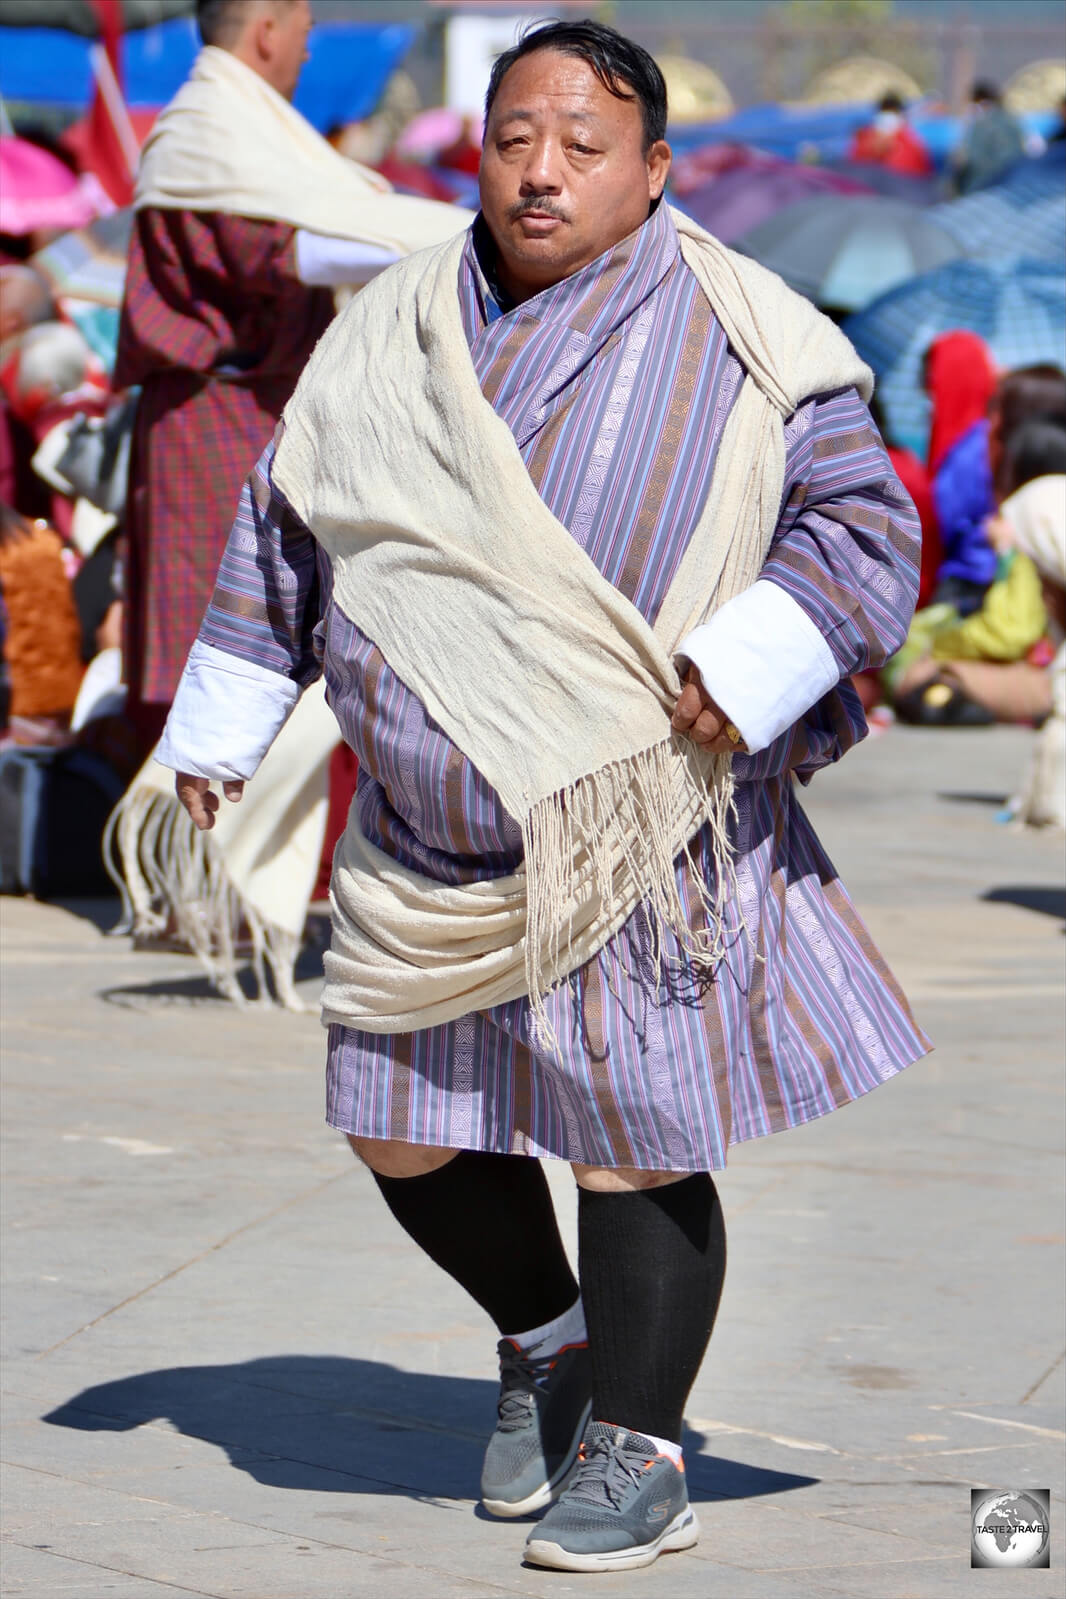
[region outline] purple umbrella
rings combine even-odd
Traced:
[[[826,194],[870,194],[870,188],[855,179],[817,167],[782,163],[772,167],[741,168],[728,171],[676,197],[675,203],[710,233],[729,244],[757,225],[798,201]]]
[[[826,162],[826,170],[860,183],[868,189],[891,198],[900,199],[921,207],[932,205],[944,199],[947,185],[944,178],[936,175],[922,176],[899,172],[874,164],[840,160]]]

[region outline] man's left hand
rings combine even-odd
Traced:
[[[686,673],[682,689],[671,716],[671,727],[678,732],[687,733],[696,744],[712,753],[736,753],[737,746],[724,731],[728,718],[715,701],[705,691],[697,668],[691,664]]]

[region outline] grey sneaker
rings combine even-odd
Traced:
[[[523,1354],[509,1339],[498,1342],[501,1377],[497,1427],[487,1447],[481,1481],[482,1502],[486,1510],[497,1517],[514,1518],[530,1514],[549,1504],[556,1497],[575,1462],[590,1411],[591,1383],[587,1343],[570,1345],[552,1355]]]
[[[688,1548],[696,1543],[700,1532],[696,1515],[689,1504],[684,1473],[668,1458],[657,1453],[649,1438],[594,1420],[587,1429],[576,1470],[559,1500],[531,1533],[524,1550],[525,1560],[533,1565],[578,1572],[621,1570],[649,1566],[661,1553]]]

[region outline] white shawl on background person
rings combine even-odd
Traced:
[[[134,202],[136,210],[148,207],[222,213],[283,223],[318,234],[358,240],[405,255],[448,238],[468,225],[472,214],[460,207],[394,193],[386,178],[341,156],[285,98],[230,52],[212,46],[203,47],[186,82],[156,120],[142,152]]]
[[[509,429],[480,392],[463,329],[456,288],[462,238],[400,264],[365,289],[322,339],[288,407],[273,481],[332,558],[338,603],[494,789],[523,828],[524,866],[511,876],[456,887],[432,881],[383,854],[361,835],[354,809],[334,862],[332,948],[326,959],[324,1019],[377,1032],[418,1030],[528,993],[541,1035],[549,1037],[543,995],[603,945],[643,900],[695,959],[712,963],[723,951],[730,878],[731,763],[670,732],[669,717],[681,684],[671,656],[685,634],[758,577],[778,522],[785,467],[784,421],[808,396],[854,385],[869,397],[872,378],[838,328],[769,272],[733,253],[675,211],[682,250],[747,374],[726,426],[708,499],[653,628],[596,567],[538,495]],[[708,932],[693,933],[677,890],[673,861],[707,821],[713,826],[718,880],[703,889]]]
[[[236,973],[236,942],[242,930],[250,935],[260,991],[265,998],[264,967],[270,966],[275,994],[290,1008],[301,1008],[291,979],[325,832],[329,756],[339,739],[335,721],[319,689],[305,694],[238,806],[222,803],[212,832],[198,835],[173,794],[173,775],[149,759],[109,822],[108,864],[126,899],[125,925],[140,937],[175,932],[190,945],[221,992],[242,1004]],[[395,194],[384,177],[339,155],[293,107],[257,74],[226,50],[205,46],[184,85],[158,118],[143,149],[134,206],[222,213],[279,222],[310,232],[374,244],[403,255],[448,238],[467,227],[472,215],[462,208]]]

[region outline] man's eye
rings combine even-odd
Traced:
[[[571,145],[571,149],[576,153],[581,154],[590,154],[594,153],[593,148],[584,145],[575,143]]]

